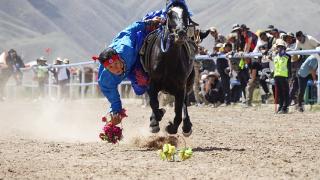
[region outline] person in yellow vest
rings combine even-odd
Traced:
[[[48,83],[49,73],[48,74],[48,69],[45,67],[49,66],[46,64],[47,60],[46,58],[42,56],[43,57],[38,58],[37,61],[37,66],[36,64],[33,68],[34,73],[35,71],[35,79],[36,79],[38,83],[39,93],[39,97],[37,98],[44,98],[45,94],[45,84]]]
[[[289,99],[289,86],[288,79],[291,75],[291,57],[286,52],[286,43],[281,39],[277,39],[275,44],[277,53],[273,60],[274,62],[274,70],[275,90],[275,103],[278,103],[279,105],[277,113],[281,114],[285,114],[288,113]]]

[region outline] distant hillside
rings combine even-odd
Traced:
[[[51,48],[52,50],[51,58],[58,57],[67,57],[74,61],[79,61],[88,60],[91,55],[99,53],[112,39],[119,31],[140,18],[150,11],[164,7],[165,0],[90,0],[17,0],[0,0],[0,50],[13,48],[17,49],[20,54],[22,53],[25,60],[30,61],[41,55],[45,55],[44,49]],[[188,3],[194,14],[193,19],[200,23],[202,29],[206,29],[211,26],[215,26],[224,34],[229,33],[233,23],[245,23],[254,30],[265,28],[268,24],[273,24],[280,29],[294,32],[298,30],[303,30],[309,34],[313,35],[320,38],[320,27],[319,23],[320,17],[320,1],[316,0],[284,0],[280,1],[274,0],[225,0],[221,1],[217,0],[189,0]],[[211,36],[203,43],[206,47],[210,47]]]

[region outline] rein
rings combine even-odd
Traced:
[[[167,36],[166,43],[166,45],[164,45],[164,39],[166,38],[165,36],[167,31],[169,31],[168,22],[168,18],[166,21],[166,26],[163,28],[162,29],[160,33],[161,37],[161,51],[164,53],[168,52],[169,48],[170,48],[171,40],[172,40],[170,36]]]

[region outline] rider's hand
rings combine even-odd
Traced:
[[[153,18],[152,21],[156,23],[156,22],[160,23],[161,22],[161,18],[157,16]]]
[[[109,113],[110,117],[110,121],[109,122],[114,125],[116,125],[120,124],[125,117],[129,117],[126,115],[126,111],[127,110],[123,109],[119,112],[111,112]]]
[[[165,24],[166,23],[166,19],[164,18],[159,17],[155,17],[152,19],[155,23],[160,24]]]
[[[120,124],[122,119],[119,113],[110,113],[111,120],[110,121],[111,124],[116,125]]]
[[[149,25],[156,26],[163,23],[163,19],[160,17],[156,17],[158,16],[154,17],[153,19],[146,20],[148,21],[145,21],[151,24]]]

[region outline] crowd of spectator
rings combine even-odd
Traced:
[[[308,50],[319,49],[320,43],[317,39],[300,31],[295,33],[282,31],[270,25],[264,30],[253,32],[244,24],[234,24],[230,33],[226,36],[221,35],[214,26],[205,31],[198,30],[197,35],[198,35],[197,42],[199,49],[199,55],[209,55],[216,58],[213,60],[206,60],[198,59],[195,63],[196,78],[194,86],[194,94],[197,105],[211,104],[215,107],[222,105],[227,106],[233,103],[243,103],[245,107],[252,107],[254,90],[260,87],[262,88],[261,97],[261,103],[265,103],[273,97],[274,101],[278,106],[277,113],[288,113],[289,106],[296,105],[296,109],[303,113],[305,100],[316,99],[317,77],[316,71],[318,67],[318,61],[320,58],[319,54],[309,55],[295,55],[291,56],[286,52],[297,50]],[[211,34],[214,46],[210,51],[201,46],[201,41]],[[249,58],[236,58],[235,53],[239,54],[250,53],[262,53],[262,56]],[[221,58],[221,55],[227,55],[226,58]]]

